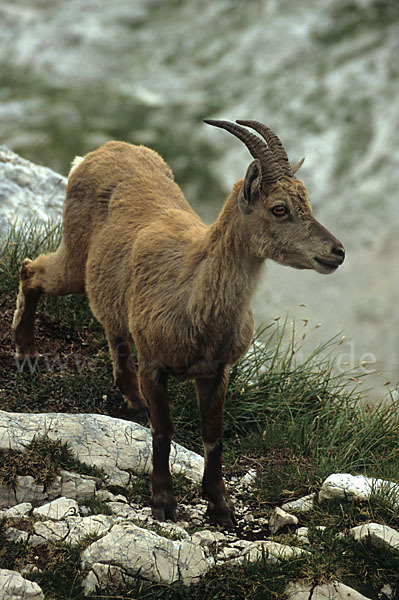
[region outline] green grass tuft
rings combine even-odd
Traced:
[[[34,437],[32,441],[27,445],[23,452],[10,449],[10,450],[0,452],[0,484],[4,484],[10,486],[15,486],[17,479],[17,475],[28,475],[34,478],[35,483],[47,485],[51,483],[60,472],[62,470],[67,470],[86,475],[103,478],[105,474],[100,469],[90,466],[78,460],[70,448],[67,443],[51,439],[45,435],[42,437]]]

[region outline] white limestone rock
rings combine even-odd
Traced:
[[[238,486],[245,489],[249,489],[255,485],[257,477],[257,474],[255,469],[251,469],[238,481]]]
[[[82,568],[90,568],[96,563],[111,564],[120,568],[130,575],[136,575],[139,571],[141,575],[148,580],[165,583],[171,583],[178,579],[177,559],[178,555],[178,544],[170,540],[163,538],[152,532],[143,529],[127,521],[114,526],[108,534],[89,546],[82,555]]]
[[[17,483],[15,489],[15,494],[16,500],[15,504],[19,504],[25,502],[42,502],[47,499],[47,495],[44,490],[44,485],[42,484],[35,483],[34,478],[28,475],[26,476],[17,476]]]
[[[6,531],[6,539],[10,541],[19,542],[24,542],[28,540],[29,535],[26,531],[22,531],[14,527],[9,527]]]
[[[108,502],[116,501],[117,495],[113,494],[113,493],[106,489],[100,489],[96,491],[95,496],[96,500],[97,500],[104,502],[110,501]]]
[[[276,562],[279,560],[288,560],[302,555],[308,552],[298,547],[294,547],[267,540],[252,541],[249,546],[245,548],[242,555],[232,561],[240,563],[246,561],[255,562],[262,559],[265,555],[266,560],[272,562]]]
[[[384,547],[395,551],[399,551],[399,532],[388,526],[375,523],[368,523],[351,528],[349,532],[358,541],[369,539],[374,546],[379,547]]]
[[[34,517],[44,517],[50,519],[56,520],[60,520],[64,519],[68,516],[79,515],[79,507],[78,503],[74,500],[69,498],[61,497],[34,509],[32,513]]]
[[[140,518],[141,516],[138,511],[133,508],[128,504],[120,502],[111,501],[106,503],[107,506],[111,511],[113,515],[118,516],[125,519],[133,519],[141,520]]]
[[[0,580],[1,600],[44,600],[44,595],[39,585],[24,578],[18,572],[5,569],[0,569]]]
[[[173,536],[178,538],[182,540],[185,539],[190,539],[190,537],[182,523],[176,522],[166,521],[159,523],[156,520],[155,522],[152,520],[160,530],[160,533],[166,536]]]
[[[19,503],[17,502],[15,490],[11,487],[1,484],[0,487],[0,508],[6,508],[14,506]]]
[[[269,528],[271,533],[274,534],[279,530],[285,526],[290,525],[298,525],[298,518],[294,515],[288,513],[282,509],[277,506],[273,511],[270,517],[269,522]]]
[[[48,520],[46,521],[36,521],[33,526],[35,533],[29,540],[29,544],[34,546],[46,543],[49,541],[54,542],[64,541],[68,537],[69,529],[65,520],[53,521]]]
[[[18,504],[26,501],[31,502],[41,502],[47,499],[47,495],[44,490],[44,485],[35,483],[33,476],[17,476],[16,499]]]
[[[61,496],[74,499],[79,502],[94,498],[97,484],[99,481],[97,478],[83,475],[63,470],[47,488],[47,496],[49,500],[55,499],[56,497]]]
[[[363,595],[342,583],[338,582],[333,582],[327,584],[319,585],[315,587],[305,585],[298,583],[290,583],[285,592],[288,600],[309,600],[310,596],[314,600],[370,600]]]
[[[10,413],[0,410],[0,448],[5,450],[11,448],[23,451],[26,445],[36,436],[47,434],[50,439],[58,439],[67,443],[82,462],[104,469],[108,476],[108,484],[127,486],[133,473],[150,473],[152,469],[152,437],[149,429],[136,423],[103,415],[54,413],[34,414]],[[172,442],[170,464],[172,473],[183,473],[189,479],[197,483],[201,482],[204,463],[203,457]]]
[[[113,518],[108,516],[99,514],[86,517],[72,516],[67,517],[62,521],[38,521],[34,523],[34,528],[35,534],[47,541],[55,542],[62,541],[75,544],[89,535],[94,535],[103,536],[111,529],[115,522]]]
[[[195,582],[198,578],[209,570],[213,566],[214,562],[211,558],[207,557],[201,547],[193,543],[189,540],[184,540],[179,543],[178,564],[178,569],[180,577],[185,585]]]
[[[361,475],[356,476],[349,474],[332,474],[324,481],[320,490],[318,498],[320,502],[324,500],[347,498],[351,498],[359,500],[367,500],[370,496],[372,492],[384,491],[388,492],[390,496],[398,506],[399,504],[399,483],[386,480],[368,477]]]
[[[94,497],[96,488],[97,480],[96,478],[68,472],[63,470],[61,474],[56,476],[51,484],[50,483],[46,489],[43,483],[36,483],[33,476],[27,475],[23,476],[21,475],[17,476],[15,488],[3,485],[0,485],[0,507],[12,507],[18,504],[35,503],[42,503],[48,500],[52,500],[60,496],[64,496],[70,498],[80,501],[86,500]]]
[[[231,547],[238,548],[241,550],[249,548],[253,542],[252,542],[248,540],[241,539],[237,539],[229,544],[230,546]]]
[[[1,208],[0,215],[0,232],[4,232],[9,222],[14,222],[16,218],[33,220],[37,219],[42,222],[47,222],[50,217],[54,218],[62,215],[63,202],[65,197],[66,179],[49,168],[38,165],[22,158],[5,146],[0,146],[0,204]]]
[[[190,538],[193,543],[198,545],[205,546],[210,546],[213,544],[217,544],[222,542],[226,540],[226,537],[224,533],[217,531],[213,531],[205,529],[197,532],[193,534]]]
[[[121,585],[133,584],[135,581],[134,577],[129,575],[120,567],[113,565],[98,563],[94,563],[91,569],[82,582],[83,589],[86,595],[95,594],[98,588],[106,589],[109,592],[118,592]]]
[[[229,546],[225,546],[220,550],[216,556],[216,561],[219,562],[224,562],[228,560],[231,560],[237,557],[241,554],[241,549],[236,547]]]
[[[155,533],[141,528],[128,521],[114,525],[109,533],[89,546],[82,555],[82,567],[90,569],[97,563],[111,564],[120,568],[129,575],[134,575],[138,573],[146,579],[156,582],[169,584],[181,578],[186,584],[207,571],[212,565],[212,561],[206,557],[201,547],[194,544],[188,540],[178,542],[162,537]]]
[[[129,503],[127,497],[121,494],[116,494],[118,495],[112,495],[112,498],[109,498],[110,501],[122,503],[128,504]]]
[[[299,527],[295,532],[295,534],[299,541],[300,541],[305,544],[310,544],[308,535],[309,533],[309,528],[307,527]]]
[[[281,508],[286,511],[292,511],[290,510],[301,512],[306,512],[312,509],[314,505],[314,501],[317,494],[312,493],[296,500],[291,501],[283,504]]]
[[[4,516],[7,518],[18,518],[23,517],[29,514],[32,509],[32,504],[28,502],[24,502],[22,503],[14,506],[4,511]]]
[[[389,600],[394,600],[394,592],[393,587],[389,584],[385,584],[381,589],[381,594],[385,595]]]

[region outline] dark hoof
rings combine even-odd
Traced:
[[[152,507],[152,515],[154,519],[161,522],[165,521],[170,520],[177,523],[177,516],[176,509],[172,507],[165,507]]]
[[[218,525],[225,529],[231,529],[235,528],[238,524],[233,509],[224,502],[219,504],[214,504],[210,502],[207,509],[206,514],[211,523]]]

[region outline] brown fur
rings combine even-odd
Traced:
[[[173,426],[169,413],[167,378],[170,374],[195,381],[201,415],[205,457],[203,496],[209,500],[208,514],[214,522],[232,526],[234,513],[224,486],[221,470],[223,409],[229,366],[234,364],[247,349],[253,333],[253,318],[250,303],[266,257],[299,268],[313,268],[322,272],[330,272],[343,261],[342,245],[313,218],[304,185],[295,177],[287,177],[266,187],[262,185],[258,161],[251,163],[245,179],[236,183],[215,223],[207,228],[186,201],[168,166],[157,153],[147,148],[119,142],[109,142],[74,165],[69,178],[65,205],[63,239],[55,254],[42,255],[32,262],[27,259],[22,264],[20,287],[13,326],[18,353],[23,356],[35,353],[33,326],[37,301],[41,293],[62,294],[87,292],[92,312],[105,328],[114,365],[114,376],[129,407],[136,412],[149,407],[153,436],[152,504],[154,517],[176,519],[174,498],[168,462]],[[276,204],[286,206],[289,217],[276,218],[270,211]],[[131,341],[138,351],[138,379],[130,353]],[[328,263],[319,265],[315,256]]]

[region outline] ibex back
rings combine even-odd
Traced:
[[[153,439],[152,511],[157,520],[176,519],[176,505],[169,468],[169,456],[173,427],[169,410],[167,380],[169,375],[194,380],[201,414],[205,461],[202,487],[203,495],[208,501],[208,515],[212,521],[230,527],[235,524],[234,512],[222,478],[222,439],[223,409],[229,369],[247,350],[253,333],[253,318],[250,302],[261,273],[263,261],[268,258],[299,269],[314,269],[321,273],[332,273],[344,260],[343,245],[314,219],[304,185],[295,175],[298,166],[292,168],[279,138],[267,127],[256,121],[205,121],[233,134],[245,143],[253,157],[244,178],[235,184],[215,223],[207,227],[186,201],[168,166],[156,152],[145,147],[111,141],[82,159],[75,159],[68,182],[61,244],[55,253],[24,260],[13,326],[18,355],[35,355],[34,319],[38,298],[43,293],[60,295],[87,292],[92,312],[105,328],[113,363],[115,379],[134,418],[149,409]],[[136,347],[138,358],[138,378],[130,351],[131,342]],[[241,125],[255,129],[262,138]]]

